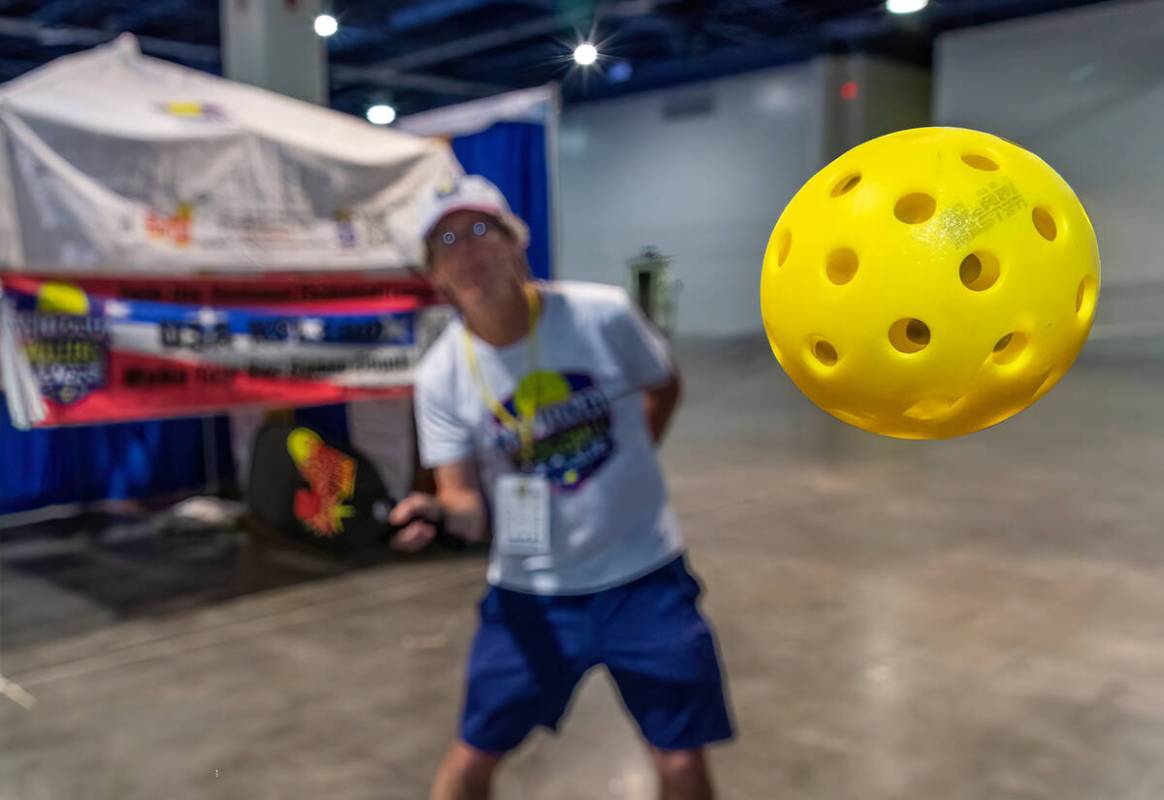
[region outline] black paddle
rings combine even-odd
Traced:
[[[248,505],[253,515],[283,536],[338,555],[381,545],[414,520],[410,519],[400,526],[392,526],[387,520],[397,501],[389,494],[373,463],[355,448],[332,440],[306,425],[282,424],[263,427],[255,437],[247,493]],[[442,526],[438,524],[438,537],[443,535]]]

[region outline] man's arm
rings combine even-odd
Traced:
[[[646,415],[653,442],[657,445],[661,443],[674,413],[680,402],[682,391],[681,377],[677,369],[674,369],[668,381],[660,385],[646,389],[644,394]]]
[[[681,397],[681,377],[670,351],[670,345],[657,328],[630,299],[624,292],[620,292],[617,301],[611,304],[604,322],[606,335],[626,379],[632,387],[643,387],[646,419],[653,442],[657,445],[661,443]]]
[[[398,503],[391,513],[389,521],[395,525],[402,525],[412,519],[392,540],[392,547],[408,552],[416,552],[429,545],[435,537],[438,523],[443,521],[446,531],[469,542],[480,542],[486,539],[488,532],[487,517],[475,463],[471,460],[454,464],[437,467],[434,472],[436,495],[416,492]]]

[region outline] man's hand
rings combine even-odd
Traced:
[[[658,386],[647,388],[644,393],[645,410],[649,429],[654,443],[658,446],[662,441],[674,413],[680,401],[682,390],[681,379],[677,369],[666,382]]]
[[[389,523],[395,526],[404,526],[391,540],[391,547],[406,552],[417,552],[428,546],[436,536],[438,522],[442,514],[441,506],[434,495],[420,493],[413,493],[398,503],[389,516]]]

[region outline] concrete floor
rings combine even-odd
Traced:
[[[946,443],[897,442],[851,430],[811,407],[791,386],[760,343],[686,348],[689,396],[663,458],[723,649],[740,736],[712,756],[722,797],[732,800],[987,800],[1156,800],[1164,796],[1164,521],[1164,369],[1159,359],[1086,357],[1039,406],[988,432]],[[8,545],[0,590],[6,631],[0,669],[37,698],[31,711],[0,699],[0,798],[7,800],[261,798],[423,798],[434,765],[455,729],[461,674],[484,570],[476,554],[438,554],[413,561],[395,560],[325,578],[290,580],[291,566],[270,566],[269,590],[240,596],[228,587],[233,540],[219,536],[197,545],[170,543],[145,554],[111,546],[98,558],[63,565]],[[505,768],[497,795],[503,800],[651,799],[654,780],[604,675],[597,673],[583,686],[560,737],[537,735]]]

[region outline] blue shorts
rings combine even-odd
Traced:
[[[469,659],[466,696],[460,731],[463,741],[480,750],[500,754],[515,749],[538,724],[555,730],[581,677],[592,667],[605,664],[647,743],[665,750],[691,749],[731,738],[732,728],[713,634],[696,606],[701,589],[681,557],[635,581],[593,594],[574,596],[540,596],[492,587],[480,603],[480,624]]]

